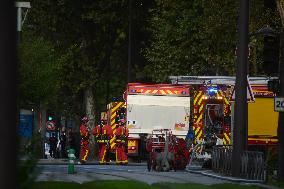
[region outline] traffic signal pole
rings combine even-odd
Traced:
[[[240,6],[238,26],[239,26],[239,41],[237,55],[236,78],[235,89],[236,93],[234,121],[233,135],[232,170],[232,176],[236,177],[240,176],[241,166],[241,153],[246,149],[247,143],[247,90],[247,79],[248,45],[248,38],[249,8],[249,0],[240,0]]]

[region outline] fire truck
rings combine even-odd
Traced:
[[[191,101],[190,92],[190,85],[155,84],[129,83],[125,94],[126,105],[127,109],[126,114],[127,122],[127,126],[129,130],[128,147],[128,155],[130,156],[145,157],[146,146],[145,142],[147,137],[151,135],[153,130],[162,129],[167,129],[171,130],[173,135],[184,139],[189,129]]]
[[[234,121],[234,99],[232,99],[235,82],[235,77],[219,76],[172,76],[170,77],[172,84],[188,84],[195,85],[194,98],[194,113],[195,119],[193,128],[195,132],[196,138],[201,139],[207,134],[209,125],[213,126],[217,130],[222,134],[223,144],[231,144],[232,131],[231,131]],[[274,112],[274,96],[273,92],[268,91],[268,87],[267,85],[270,78],[264,77],[249,77],[248,80],[248,90],[252,94],[251,98],[248,91],[248,144],[250,149],[256,148],[259,150],[264,150],[270,147],[277,145],[278,112]],[[216,102],[220,99],[222,103],[217,103],[218,104],[223,104],[223,108],[220,109],[221,113],[221,121],[223,127],[219,127],[219,124],[212,124],[210,112],[213,112],[212,108],[216,111]],[[210,95],[210,91],[215,90],[215,97]],[[215,99],[213,104],[211,98]]]
[[[171,129],[174,135],[180,138],[185,138],[189,129],[193,130],[196,143],[214,135],[221,139],[223,145],[229,145],[232,143],[233,111],[234,102],[231,97],[234,89],[235,81],[235,77],[217,76],[170,76],[172,84],[153,84],[129,83],[125,94],[126,106],[126,114],[127,126],[129,129],[128,154],[134,156],[143,156],[145,152],[145,146],[144,142],[154,129]],[[268,91],[267,86],[268,78],[262,77],[250,77],[249,81],[254,98],[249,99],[248,108],[248,144],[256,146],[264,146],[277,144],[277,127],[278,113],[273,110],[273,100],[274,94]]]

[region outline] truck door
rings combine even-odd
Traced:
[[[212,134],[222,134],[223,132],[224,113],[223,108],[223,104],[211,103],[210,104],[206,104],[204,113],[205,123],[205,135]]]

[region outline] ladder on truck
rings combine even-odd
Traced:
[[[169,76],[169,78],[172,84],[208,84],[208,83],[212,84],[216,84],[235,85],[235,77],[231,76]],[[260,77],[248,77],[249,81],[251,85],[255,85],[259,84],[266,85],[268,81],[274,79],[279,79],[276,77],[267,77],[264,76]]]

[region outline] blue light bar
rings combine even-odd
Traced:
[[[214,93],[212,92],[217,93],[218,89],[217,91],[217,88],[209,88],[208,91],[210,93]]]

